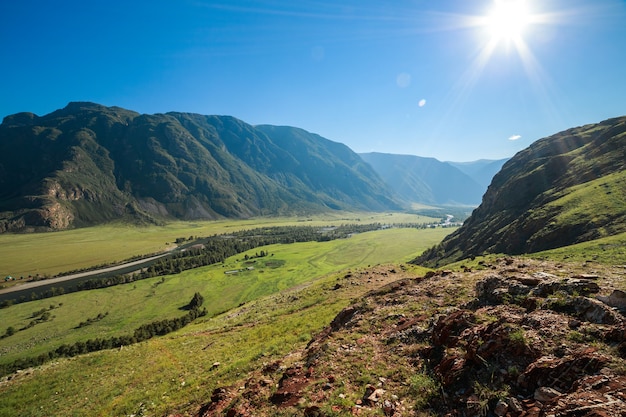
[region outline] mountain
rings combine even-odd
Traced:
[[[436,159],[409,155],[402,155],[379,153],[362,153],[361,156],[401,198],[408,202],[441,205],[451,204],[458,205],[477,205],[486,188],[456,167],[449,163],[440,161]]]
[[[258,215],[307,213],[332,209],[382,210],[400,208],[376,173],[346,146],[296,128],[267,126],[255,127],[233,117],[178,113],[147,115],[116,107],[77,102],[42,117],[29,113],[21,113],[6,117],[0,127],[0,231],[47,229],[55,230],[90,225],[125,217],[143,221],[158,221],[163,218],[197,219],[242,218]]]
[[[505,163],[500,172],[495,176],[480,205],[462,227],[449,236],[439,245],[427,251],[414,261],[419,264],[438,265],[485,253],[499,253],[514,254],[531,253],[590,240],[626,231],[626,116],[567,130],[537,141]]]
[[[494,160],[489,160],[483,159],[475,161],[465,162],[456,162],[448,161],[447,163],[455,167],[467,175],[479,184],[486,190],[495,175],[510,158],[504,158],[506,159]]]

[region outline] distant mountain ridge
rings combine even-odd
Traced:
[[[462,227],[416,259],[415,263],[433,266],[487,253],[524,254],[565,246],[619,233],[626,231],[626,116],[610,119],[599,123],[570,129],[537,141],[505,163],[500,172],[496,174],[480,205]]]
[[[411,203],[420,203],[432,205],[478,205],[488,186],[483,184],[493,166],[497,166],[500,161],[479,161],[467,163],[460,163],[442,162],[434,158],[428,158],[410,155],[403,155],[380,153],[360,153],[363,159],[368,162],[387,184],[405,201]],[[457,165],[467,166],[470,173],[463,172]],[[490,163],[496,164],[490,167]],[[474,168],[474,173],[470,168]],[[475,174],[477,179],[473,178]]]
[[[488,160],[484,159],[468,162],[457,162],[447,161],[445,162],[455,167],[467,175],[480,185],[485,191],[490,184],[494,176],[500,171],[502,167],[510,158],[503,158],[505,159],[493,160]]]
[[[54,229],[91,225],[124,217],[152,222],[162,218],[211,219],[224,217],[243,218],[257,215],[302,214],[331,209],[387,210],[399,209],[400,205],[374,170],[346,146],[297,128],[269,126],[252,126],[232,117],[177,113],[147,115],[116,107],[107,107],[92,103],[77,102],[44,116],[23,113],[7,116],[0,126],[0,231]]]

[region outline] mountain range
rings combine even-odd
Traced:
[[[402,206],[372,168],[346,146],[297,128],[272,126],[252,126],[232,117],[177,113],[146,115],[116,107],[107,107],[92,103],[77,102],[44,116],[22,113],[5,117],[0,130],[0,231],[53,230],[90,225],[125,217],[150,222],[165,218],[197,219],[242,218],[261,215],[304,214],[332,209],[373,210],[396,210]]]
[[[488,253],[525,254],[564,246],[626,232],[626,117],[618,117],[598,123],[570,129],[539,140],[510,159],[494,177],[479,206],[461,228],[450,235],[440,244],[425,252],[414,261],[420,264],[433,266]]]
[[[398,155],[382,153],[361,153],[360,156],[373,167],[380,176],[405,203],[419,203],[437,205],[464,205],[477,206],[490,181],[507,159],[494,161],[490,160],[483,160],[462,163],[452,162],[442,162],[434,158],[428,158],[410,155]]]

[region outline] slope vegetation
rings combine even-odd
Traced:
[[[162,218],[198,219],[243,218],[258,215],[317,212],[330,209],[358,209],[375,210],[399,208],[379,177],[346,146],[294,128],[254,127],[232,117],[177,113],[145,115],[116,107],[106,107],[91,103],[70,103],[67,107],[41,117],[27,112],[5,117],[0,130],[0,231],[32,230],[37,228],[54,229],[91,225],[120,218],[152,222]]]
[[[501,253],[514,254],[531,253],[591,240],[626,231],[626,175],[624,171],[626,164],[626,116],[594,124],[568,130],[540,140],[513,157],[494,178],[479,206],[461,228],[438,245],[417,258],[415,262],[423,264],[436,265],[486,253]]]

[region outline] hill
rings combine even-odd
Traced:
[[[41,117],[27,112],[5,117],[0,129],[0,231],[47,229],[54,230],[91,225],[125,217],[134,221],[153,222],[163,218],[195,219],[242,218],[253,216],[318,212],[331,209],[351,209],[372,210],[397,209],[398,205],[374,171],[346,146],[299,129],[267,126],[254,127],[232,117],[179,113],[146,115],[116,107],[107,107],[92,103],[71,103],[66,107]]]
[[[378,279],[382,286],[345,308],[304,347],[249,373],[234,384],[216,386],[209,400],[197,412],[188,414],[200,417],[228,415],[237,416],[457,416],[620,416],[626,414],[626,397],[623,392],[626,345],[624,341],[625,317],[611,307],[619,299],[623,308],[626,298],[615,296],[624,293],[614,289],[623,284],[623,275],[617,268],[595,265],[601,276],[584,274],[572,267],[523,258],[498,258],[481,264],[476,270],[432,272],[423,277],[409,277],[404,270],[378,267],[339,280],[344,286],[358,286]]]
[[[481,204],[463,226],[436,247],[429,250],[416,259],[416,263],[427,265],[438,265],[485,253],[497,253],[516,254],[531,253],[591,240],[626,231],[626,116],[567,130],[537,141],[505,163],[501,171],[496,175],[484,196]]]
[[[363,153],[359,155],[370,164],[386,183],[402,198],[407,202],[440,205],[477,205],[480,201],[482,195],[486,189],[472,178],[450,163],[440,161],[434,158],[426,158],[417,156],[376,153]]]

